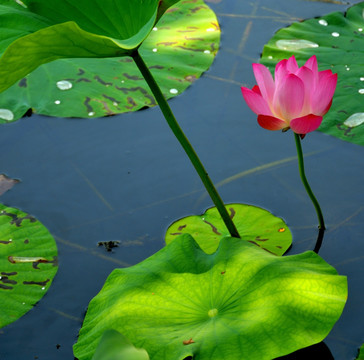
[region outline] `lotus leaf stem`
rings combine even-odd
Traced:
[[[322,244],[325,227],[324,219],[322,213],[319,203],[314,195],[308,182],[305,173],[304,162],[302,149],[301,142],[301,138],[299,134],[294,133],[296,146],[297,150],[299,169],[299,173],[303,184],[315,208],[317,214],[319,225],[319,231],[318,236],[314,250],[317,254]]]
[[[192,146],[180,127],[160,88],[137,50],[132,55],[135,62],[149,86],[169,126],[188,156],[218,211],[228,230],[231,236],[234,237],[240,238],[240,236],[235,225],[230,217],[226,208],[222,200],[204,167]]]

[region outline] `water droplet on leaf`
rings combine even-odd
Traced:
[[[170,89],[170,93],[173,94],[177,94],[178,92],[178,90],[173,88],[174,89]]]
[[[206,54],[210,54],[212,52],[209,50],[205,50],[204,53]]]
[[[360,89],[357,91],[361,94],[364,94],[364,89]]]
[[[159,28],[155,27],[154,26],[153,31],[157,31],[158,29]]]
[[[205,30],[208,32],[212,32],[216,30],[213,28],[209,28]]]
[[[341,35],[337,32],[333,32],[331,35],[334,37],[338,37]]]
[[[56,83],[57,87],[61,90],[68,90],[72,88],[73,87],[72,83],[66,80],[61,80]]]
[[[43,290],[45,290],[45,287],[40,288]]]
[[[92,116],[96,113],[93,112],[90,112],[89,111],[88,116]]]
[[[360,81],[364,81],[364,77],[360,77]]]
[[[325,19],[321,19],[318,21],[320,25],[325,26],[329,25],[328,24],[328,23]]]
[[[363,31],[363,28],[358,28],[358,31],[361,32]]]
[[[0,109],[0,119],[7,120],[5,121],[10,121],[14,119],[14,115],[13,112],[7,109]]]
[[[61,103],[61,101],[60,100],[56,100],[54,103],[57,105]]]
[[[285,50],[297,50],[307,48],[315,48],[319,47],[319,45],[313,42],[307,40],[301,39],[293,39],[287,40],[281,39],[283,40],[279,40],[276,42],[276,46],[280,49]]]
[[[159,50],[157,48],[152,48],[154,49],[151,51],[156,52]]]
[[[364,123],[364,113],[356,113],[352,115],[344,122],[344,126],[345,125],[349,127],[356,127]]]

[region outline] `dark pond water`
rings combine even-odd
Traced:
[[[50,290],[35,308],[18,321],[0,330],[0,359],[5,360],[56,360],[73,359],[72,348],[90,299],[98,293],[108,275],[114,268],[134,264],[144,259],[164,246],[163,234],[172,221],[187,215],[202,213],[211,203],[192,167],[164,121],[158,107],[135,113],[100,119],[61,119],[33,116],[1,128],[0,160],[1,171],[14,178],[21,179],[21,183],[1,197],[2,202],[10,206],[17,207],[37,217],[53,234],[58,244],[60,268]],[[258,61],[262,48],[275,31],[300,18],[308,18],[347,8],[349,4],[338,1],[270,0],[245,1],[241,0],[210,0],[209,4],[217,13],[222,29],[221,49],[211,69],[183,94],[170,102],[176,116],[215,182],[219,183],[237,174],[241,174],[218,188],[225,202],[242,202],[260,206],[285,219],[294,234],[294,242],[290,255],[314,248],[316,232],[316,216],[300,182],[295,160],[259,170],[259,166],[296,156],[293,135],[265,131],[258,126],[255,117],[244,103],[240,91],[240,85],[252,86],[254,81],[250,63]],[[364,165],[364,148],[315,132],[305,138],[303,144],[305,153],[314,153],[306,159],[307,175],[323,209],[328,227],[320,255],[342,274],[348,275],[349,298],[343,315],[325,341],[320,359],[350,360],[355,358],[358,346],[364,342],[363,283],[364,245],[364,194],[363,187]],[[118,247],[109,252],[97,245],[99,241],[121,241]]]

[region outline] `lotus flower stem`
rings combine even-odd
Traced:
[[[241,238],[221,198],[196,153],[177,122],[173,113],[154,78],[137,50],[132,54],[132,56],[135,62],[149,86],[169,126],[188,156],[218,211],[228,230],[231,236],[234,237]]]
[[[314,250],[317,254],[321,246],[325,229],[324,219],[322,213],[319,203],[314,195],[308,182],[305,173],[303,155],[301,143],[301,138],[299,134],[294,133],[296,146],[297,150],[299,169],[300,176],[303,184],[315,208],[317,215],[319,223],[319,232],[316,245]]]

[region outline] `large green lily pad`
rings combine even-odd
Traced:
[[[105,116],[137,110],[143,107],[156,105],[154,98],[131,57],[125,56],[129,54],[132,46],[143,41],[139,51],[168,99],[181,93],[205,71],[210,67],[219,46],[220,31],[216,17],[212,10],[201,0],[192,1],[184,0],[174,5],[175,0],[161,3],[160,7],[172,5],[156,25],[152,21],[138,36],[132,44],[121,42],[120,37],[106,26],[110,23],[108,16],[115,16],[125,9],[129,10],[129,0],[124,1],[118,12],[105,9],[106,13],[94,9],[101,0],[84,1],[68,0],[66,9],[60,9],[58,1],[34,0],[24,1],[30,8],[16,7],[7,5],[8,1],[0,0],[0,54],[5,51],[0,60],[0,91],[16,81],[14,85],[0,94],[0,123],[15,121],[24,115],[29,108],[40,114],[65,117],[92,117]],[[81,16],[79,12],[68,10],[71,3],[80,3],[79,8],[86,7],[88,12]],[[36,65],[59,58],[34,70]],[[155,7],[158,1],[147,1]],[[50,6],[58,11],[48,11]],[[102,24],[101,30],[96,24]],[[155,19],[155,12],[150,18]],[[26,57],[23,52],[30,52]]]
[[[275,65],[279,60],[290,57],[293,53],[301,67],[309,57],[315,54],[318,60],[320,70],[329,69],[338,74],[338,83],[331,109],[324,119],[318,130],[356,144],[364,145],[364,110],[363,106],[364,96],[364,1],[352,7],[345,13],[335,12],[322,17],[316,18],[293,24],[287,28],[279,30],[264,47],[261,62],[269,67],[273,71]]]
[[[1,306],[0,319],[0,328],[15,321],[31,309],[43,296],[48,290],[57,271],[57,248],[53,238],[45,227],[37,220],[33,217],[17,209],[0,204],[0,302]]]
[[[187,234],[179,237],[151,257],[132,267],[112,271],[100,293],[90,302],[83,326],[80,331],[78,341],[74,346],[74,355],[80,360],[90,360],[104,331],[110,328],[119,331],[137,347],[144,347],[152,360],[181,360],[191,355],[196,360],[224,359],[229,360],[269,360],[321,341],[325,338],[342,312],[347,296],[347,280],[315,253],[310,251],[299,255],[279,257],[263,251],[251,243],[228,237],[223,238],[216,253],[209,255],[202,251],[192,237]]]
[[[226,207],[242,239],[252,243],[267,251],[276,255],[283,255],[292,244],[292,235],[289,228],[282,219],[273,215],[268,211],[261,208],[250,205],[242,204],[231,204]],[[190,234],[204,251],[209,254],[215,252],[221,239],[229,235],[229,233],[216,208],[217,207],[211,207],[203,215],[189,216],[176,221],[166,230],[165,241],[168,244],[182,234]]]

